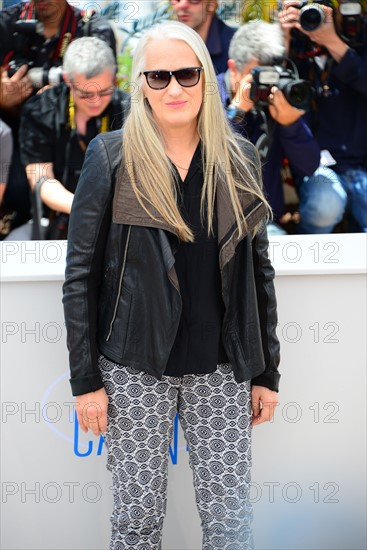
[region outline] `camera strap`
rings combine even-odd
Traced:
[[[67,124],[70,129],[76,131],[75,110],[75,106],[73,98],[70,92],[69,94],[68,111],[68,120]],[[100,127],[98,131],[98,133],[108,132],[109,128],[109,118],[110,118],[108,114],[107,114],[102,117]]]
[[[73,99],[71,93],[69,93],[68,108],[68,113],[67,126],[70,130],[70,134],[69,138],[67,142],[65,153],[65,162],[63,174],[62,179],[62,183],[67,189],[67,182],[69,178],[70,159],[71,149],[71,144],[75,135],[79,146],[82,152],[85,153],[87,146],[85,142],[82,138],[78,133],[76,126],[75,115],[75,107]],[[110,118],[108,114],[105,114],[101,119],[99,128],[97,133],[107,132],[110,128]]]
[[[330,93],[329,79],[334,64],[334,60],[328,53],[322,67],[318,62],[316,58],[313,59],[309,66],[308,75],[308,79],[316,84],[316,93],[320,96],[325,97],[329,97]],[[312,104],[314,110],[316,109],[315,100],[313,100]]]
[[[330,94],[329,78],[334,64],[334,59],[330,56],[328,54],[324,67],[321,72],[320,79],[320,88],[319,92],[325,97],[328,97]]]
[[[257,108],[253,112],[257,119],[258,129],[258,135],[254,144],[258,151],[260,158],[263,163],[267,161],[268,154],[272,143],[275,126],[275,122],[269,114],[267,109]]]
[[[74,8],[67,3],[67,8],[62,25],[60,34],[57,46],[53,58],[55,62],[58,58],[62,59],[66,49],[68,45],[72,40],[76,34],[77,26],[77,19]]]

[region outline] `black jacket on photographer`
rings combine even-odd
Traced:
[[[68,87],[64,82],[57,86],[32,97],[24,105],[22,112],[19,139],[22,162],[24,166],[33,163],[52,163],[55,176],[70,192],[74,193],[77,185],[85,154],[86,149],[90,141],[100,132],[119,129],[122,125],[129,95],[115,87],[111,101],[106,109],[100,116],[91,118],[87,124],[87,132],[85,136],[80,136],[72,127],[70,103],[70,92]]]
[[[72,394],[77,395],[95,391],[103,386],[97,363],[99,351],[112,360],[151,374],[160,379],[165,370],[178,328],[182,310],[182,302],[174,255],[178,242],[177,236],[158,213],[154,220],[139,204],[125,170],[116,178],[121,161],[122,135],[121,131],[99,135],[89,146],[72,208],[68,245],[68,258],[63,298],[70,356]],[[253,384],[261,385],[277,391],[280,376],[278,372],[279,344],[276,334],[277,319],[275,294],[273,285],[274,271],[268,258],[268,242],[265,224],[267,209],[261,200],[243,192],[240,198],[248,229],[240,238],[224,181],[218,179],[216,191],[217,233],[222,298],[225,309],[221,333],[224,348],[238,382],[251,379]],[[246,141],[247,153],[255,158],[254,147]],[[259,223],[260,228],[254,237],[250,233]]]
[[[84,12],[68,4],[64,17],[61,23],[59,33],[46,40],[43,34],[36,33],[30,34],[15,33],[14,24],[19,20],[27,21],[36,18],[34,6],[29,2],[25,3],[21,2],[0,12],[0,64],[6,68],[11,64],[17,69],[27,62],[31,62],[33,67],[44,67],[45,70],[62,65],[64,51],[71,40],[85,36],[95,36],[106,42],[113,50],[116,57],[116,40],[112,29],[107,20],[94,13]],[[16,132],[18,119],[9,118],[5,112],[1,115]]]

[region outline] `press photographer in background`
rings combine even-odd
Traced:
[[[190,27],[198,33],[206,44],[216,71],[218,73],[225,71],[228,58],[228,49],[230,41],[235,32],[235,28],[228,25],[220,18],[216,14],[219,4],[218,0],[170,0],[174,15],[176,16],[178,21]]]
[[[293,1],[285,1],[279,17],[289,49],[289,55],[296,64],[301,76],[310,79],[316,91],[313,107],[309,114],[310,125],[323,152],[321,165],[314,175],[300,180],[298,190],[300,199],[301,231],[305,233],[329,233],[342,219],[347,208],[349,216],[348,230],[367,232],[367,172],[366,168],[367,154],[367,24],[360,1],[336,2],[334,6],[315,3],[303,6]]]
[[[121,128],[129,95],[115,87],[116,75],[116,64],[112,49],[103,41],[95,37],[83,37],[72,42],[66,51],[62,68],[63,82],[29,99],[24,106],[21,118],[19,137],[21,156],[35,200],[40,199],[41,204],[35,204],[40,212],[43,205],[47,207],[49,225],[44,235],[41,226],[39,234],[35,234],[37,218],[32,224],[25,224],[12,231],[8,236],[7,240],[24,240],[32,238],[66,239],[69,215],[88,143],[100,133]]]
[[[235,34],[230,44],[229,50],[228,71],[224,74],[219,75],[218,80],[222,101],[227,108],[227,115],[232,121],[234,128],[254,143],[258,148],[263,164],[263,178],[265,191],[274,215],[274,221],[268,228],[269,234],[281,234],[286,232],[279,224],[284,213],[284,200],[282,170],[283,159],[287,159],[293,173],[301,177],[313,174],[320,162],[320,153],[318,145],[305,121],[304,114],[310,103],[312,92],[308,82],[300,81],[292,70],[282,65],[282,58],[285,48],[280,25],[258,20],[244,24]]]
[[[84,36],[96,36],[105,41],[115,52],[116,46],[113,30],[105,19],[90,11],[83,12],[72,6],[65,0],[33,0],[29,2],[21,2],[0,12],[0,61],[1,71],[0,116],[11,128],[13,133],[14,149],[8,184],[4,199],[8,209],[17,212],[11,224],[15,227],[30,219],[29,189],[26,176],[19,159],[18,131],[21,110],[25,100],[46,85],[55,85],[62,81],[60,68],[66,48],[73,39]]]

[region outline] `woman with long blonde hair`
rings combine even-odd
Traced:
[[[174,418],[177,412],[188,444],[205,550],[241,550],[253,548],[249,494],[252,426],[271,419],[277,402],[279,345],[275,332],[277,320],[272,268],[267,255],[266,223],[270,211],[262,191],[259,159],[253,145],[232,133],[222,109],[213,66],[204,43],[196,32],[179,22],[165,22],[144,33],[135,51],[133,62],[131,109],[122,131],[101,135],[90,144],[71,212],[64,301],[70,361],[72,391],[75,396],[79,424],[83,430],[104,433],[108,452],[107,466],[113,473],[114,494],[111,549],[160,549],[166,502],[168,456]]]

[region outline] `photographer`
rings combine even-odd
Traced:
[[[68,219],[86,149],[90,141],[101,132],[118,129],[122,126],[128,95],[115,87],[116,67],[114,55],[110,47],[106,43],[95,37],[85,37],[73,41],[65,53],[63,67],[63,83],[29,99],[23,109],[19,134],[20,142],[21,156],[32,189],[40,193],[41,201],[51,210],[49,227],[45,238],[54,239],[66,238]],[[22,240],[30,237],[32,226],[28,224],[15,230],[8,236],[8,240]]]
[[[14,149],[7,190],[4,199],[8,208],[16,210],[16,217],[13,222],[14,228],[29,219],[30,213],[29,191],[26,177],[19,160],[18,134],[20,114],[23,103],[45,85],[54,85],[62,81],[60,68],[66,48],[73,39],[84,36],[97,36],[109,44],[115,53],[116,44],[113,30],[105,19],[89,11],[85,13],[73,7],[65,0],[34,0],[30,2],[21,2],[0,12],[0,57],[1,77],[0,100],[0,116],[11,128],[13,133]]]
[[[367,173],[366,169],[367,153],[366,127],[367,123],[367,27],[360,2],[346,1],[332,7],[325,5],[310,4],[307,8],[293,1],[285,1],[279,17],[290,51],[290,56],[296,64],[302,76],[311,79],[316,91],[310,123],[322,150],[325,161],[312,177],[301,179],[298,188],[300,199],[301,231],[305,233],[328,233],[342,220],[346,207],[351,217],[349,229],[367,232]],[[320,17],[315,11],[319,9]],[[311,10],[311,18],[307,12]]]
[[[275,221],[279,221],[284,213],[283,181],[281,172],[283,159],[287,158],[293,173],[302,176],[311,175],[319,164],[320,152],[317,144],[304,120],[304,110],[299,107],[307,107],[308,84],[294,81],[297,86],[301,85],[306,101],[296,107],[288,102],[283,91],[269,83],[266,100],[256,101],[251,92],[255,85],[250,71],[255,67],[265,65],[273,65],[275,60],[283,56],[285,47],[279,25],[257,20],[243,25],[235,34],[231,42],[229,50],[228,72],[217,77],[223,102],[227,107],[227,112],[236,130],[252,141],[257,147],[263,162],[263,178],[265,190],[273,211]],[[284,233],[283,229],[273,225],[268,230],[279,233]]]
[[[173,11],[178,20],[195,30],[205,42],[217,73],[220,73],[226,70],[226,65],[228,58],[228,49],[230,41],[234,34],[236,29],[228,25],[220,18],[216,14],[218,6],[218,0],[170,0]]]

